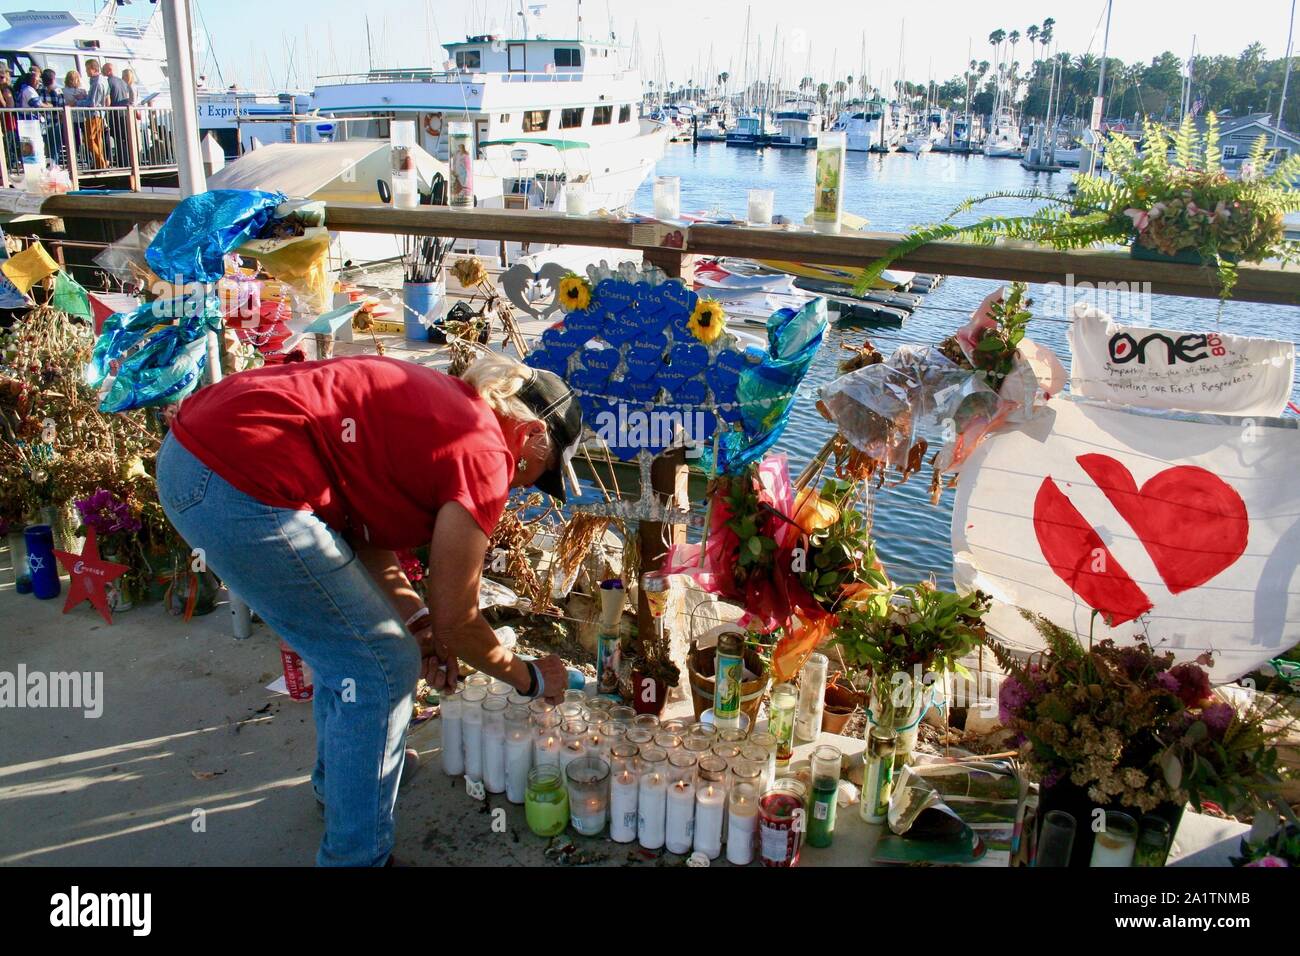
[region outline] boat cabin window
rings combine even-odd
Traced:
[[[605,106],[598,106],[593,108],[592,126],[611,124],[613,107],[609,105]]]
[[[557,67],[582,67],[582,52],[580,48],[556,48],[554,51],[554,65]]]
[[[584,108],[568,108],[561,110],[560,127],[562,129],[582,127]]]
[[[631,118],[631,108],[630,104],[625,104],[620,107],[619,116],[619,123],[629,122]]]
[[[510,122],[511,114],[506,113],[499,115],[499,123],[505,124]]]
[[[550,110],[533,110],[524,112],[522,128],[524,132],[540,132],[548,130]]]
[[[455,55],[455,60],[457,69],[464,70],[476,70],[481,68],[481,51],[477,50],[470,50],[466,51],[457,51]]]
[[[23,53],[5,51],[0,53],[0,63],[9,69],[15,85],[19,77],[28,73],[33,65],[33,61],[30,55]]]

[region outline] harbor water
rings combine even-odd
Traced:
[[[993,192],[1041,189],[1063,194],[1073,173],[1031,173],[1015,160],[930,152],[919,156],[899,152],[887,155],[848,153],[844,210],[868,218],[871,230],[900,231],[941,220],[964,199]],[[653,175],[681,177],[681,209],[687,213],[718,211],[744,217],[749,188],[773,189],[775,213],[801,223],[813,204],[814,151],[773,149],[759,151],[727,147],[722,143],[670,145]],[[967,321],[971,311],[999,282],[953,277],[927,298],[901,329],[830,330],[777,448],[790,454],[792,473],[797,473],[833,432],[814,407],[814,390],[835,377],[842,345],[858,346],[866,337],[886,355],[901,343],[937,344]],[[945,491],[937,507],[929,502],[929,467],[900,486],[892,474],[875,494],[874,519],[878,550],[895,582],[916,581],[934,573],[940,584],[951,586],[950,524],[953,490]],[[1149,301],[1149,316],[1122,315],[1123,321],[1175,329],[1202,330],[1296,340],[1296,311],[1290,307],[1153,295]],[[1045,315],[1041,303],[1060,298],[1035,285],[1029,293],[1038,303],[1028,336],[1051,348],[1069,368],[1065,317]],[[967,223],[987,214],[1009,215],[1032,211],[1034,202],[996,199],[953,221]],[[638,192],[632,208],[649,212],[653,177]],[[926,435],[931,454],[941,445],[939,435]]]

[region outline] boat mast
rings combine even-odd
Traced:
[[[1103,37],[1103,47],[1097,92],[1095,101],[1100,106],[1098,123],[1104,123],[1104,101],[1103,97],[1106,72],[1109,33],[1113,0],[1108,0],[1107,5],[1105,30]],[[1096,172],[1096,151],[1089,149],[1089,175]],[[1100,133],[1100,128],[1095,132]]]
[[[1283,111],[1287,94],[1291,69],[1293,45],[1292,46],[1295,14],[1296,0],[1292,0],[1286,52],[1286,66],[1284,74],[1284,81],[1278,107],[1277,119],[1273,137],[1272,146],[1275,150],[1277,144],[1277,137],[1282,125]]]

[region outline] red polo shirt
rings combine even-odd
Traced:
[[[226,481],[255,499],[272,506],[313,511],[331,527],[356,541],[387,549],[411,548],[430,542],[437,511],[450,501],[462,504],[489,537],[504,508],[515,463],[494,413],[472,388],[459,379],[403,360],[366,356],[272,366],[234,374],[184,400],[171,429],[183,446]]]

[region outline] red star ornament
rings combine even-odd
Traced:
[[[100,559],[94,527],[88,527],[83,553],[79,555],[57,550],[53,552],[70,576],[70,586],[68,596],[63,610],[65,614],[87,599],[108,624],[112,624],[111,612],[108,607],[107,585],[122,576],[129,570],[129,566]]]

